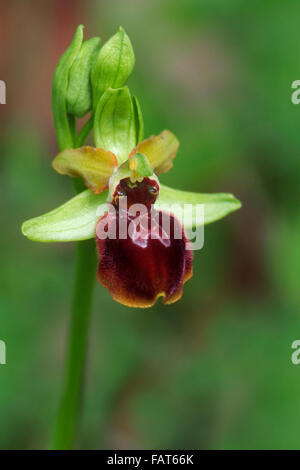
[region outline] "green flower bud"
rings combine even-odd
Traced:
[[[100,38],[94,37],[83,43],[79,52],[70,69],[69,80],[66,99],[67,103],[67,109],[68,113],[77,117],[81,117],[88,113],[92,108],[92,98],[91,75],[91,69],[94,64],[100,48]]]
[[[93,69],[91,79],[92,79],[93,97],[93,104],[95,108],[103,94],[108,88],[119,88],[123,86],[132,72],[134,66],[135,60],[133,49],[129,38],[124,29],[120,27],[119,31],[105,43],[101,49],[96,63]]]
[[[73,139],[70,120],[66,108],[66,98],[68,86],[69,73],[74,61],[79,53],[82,45],[83,37],[83,25],[79,25],[75,33],[72,41],[70,45],[61,56],[55,70],[52,88],[52,101],[53,115],[57,138],[60,149],[71,148],[73,145]]]

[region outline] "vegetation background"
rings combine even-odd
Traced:
[[[205,192],[233,192],[244,204],[240,211],[206,228],[204,248],[195,254],[194,277],[186,285],[182,301],[164,308],[160,303],[150,310],[129,309],[113,302],[105,290],[97,285],[93,313],[86,376],[86,385],[78,448],[160,449],[193,448],[234,449],[300,449],[300,368],[291,363],[291,342],[300,338],[299,237],[300,108],[291,103],[291,83],[300,78],[300,1],[260,0],[134,0],[78,1],[14,0],[0,3],[0,78],[7,83],[7,104],[0,107],[0,186],[1,190],[0,337],[7,345],[7,365],[0,366],[0,448],[46,448],[53,428],[61,387],[74,265],[74,244],[35,244],[21,236],[21,222],[55,207],[73,195],[71,180],[55,173],[49,165],[57,150],[51,114],[51,82],[56,61],[69,43],[77,25],[84,23],[86,37],[100,35],[103,42],[122,25],[130,35],[136,54],[136,66],[129,84],[142,106],[147,136],[168,127],[180,138],[181,148],[172,171],[162,177],[163,182],[183,189]]]

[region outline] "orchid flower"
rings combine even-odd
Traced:
[[[53,444],[53,449],[68,449],[74,446],[76,426],[78,418],[94,280],[96,273],[96,251],[98,251],[98,279],[116,301],[131,307],[151,307],[160,296],[165,304],[177,301],[182,295],[184,283],[192,276],[193,249],[190,233],[192,228],[216,221],[240,207],[240,202],[230,194],[207,194],[181,191],[162,185],[159,180],[160,174],[170,170],[180,143],[173,133],[167,130],[143,140],[143,119],[139,102],[125,84],[133,69],[135,59],[130,39],[122,28],[100,48],[100,38],[92,38],[83,42],[83,26],[79,25],[70,45],[62,55],[55,69],[52,97],[54,121],[59,151],[53,162],[53,167],[58,173],[72,177],[77,195],[54,210],[25,222],[22,227],[23,234],[31,240],[41,242],[77,242],[76,271],[72,307],[71,323],[64,386]],[[77,134],[76,119],[89,114],[89,118]],[[85,140],[93,129],[95,147],[85,146]],[[197,209],[199,205],[204,209],[203,217],[198,217]],[[193,210],[185,211],[186,206]]]
[[[230,194],[208,194],[179,191],[160,184],[158,175],[171,169],[180,143],[173,133],[167,130],[158,135],[142,140],[143,124],[141,110],[137,99],[131,96],[128,86],[113,88],[112,83],[120,84],[124,80],[108,80],[107,76],[115,74],[105,69],[110,61],[114,62],[114,56],[109,54],[119,42],[114,36],[100,52],[100,59],[91,73],[94,80],[94,98],[99,101],[94,105],[93,125],[96,147],[85,146],[63,149],[53,161],[53,167],[58,173],[75,177],[81,177],[88,188],[58,208],[44,215],[29,220],[23,224],[23,232],[30,240],[43,242],[77,241],[96,238],[99,259],[98,270],[98,280],[110,293],[115,300],[126,305],[136,307],[151,307],[161,295],[165,304],[172,303],[181,297],[184,283],[192,276],[192,253],[185,230],[196,225],[195,210],[183,220],[182,211],[185,205],[204,205],[204,224],[214,222],[240,207],[240,202]],[[129,235],[124,239],[118,237],[102,239],[97,235],[98,228],[106,224],[108,228],[115,222],[118,230],[122,220],[128,225],[136,219],[129,214],[133,204],[142,204],[147,208],[144,220],[144,235],[137,238]],[[76,83],[72,69],[67,97],[75,93],[75,103],[83,103],[82,94],[76,95]],[[168,237],[163,237],[162,215],[169,212],[172,229]],[[122,43],[132,56],[129,39],[122,29],[116,34],[122,37]],[[92,39],[83,44],[90,44],[89,60],[93,56],[96,40]],[[83,66],[84,51],[80,47],[81,58],[75,60],[75,67]],[[126,210],[120,210],[120,200],[125,197],[129,203]],[[87,106],[81,106],[79,116],[92,106],[91,98]],[[131,69],[123,50],[123,68]],[[156,219],[156,229],[150,222],[151,217]],[[114,208],[117,214],[110,214],[109,206]],[[176,230],[180,233],[181,237],[175,237]],[[71,113],[74,106],[68,106]],[[80,69],[75,76],[78,80]],[[109,64],[114,73],[114,65]]]

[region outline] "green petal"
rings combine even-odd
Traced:
[[[223,193],[211,194],[187,192],[173,189],[162,185],[160,185],[160,191],[159,196],[155,204],[155,207],[160,210],[168,211],[180,219],[185,228],[191,228],[197,225],[196,220],[196,215],[195,206],[198,204],[204,205],[204,222],[206,225],[222,218],[241,207],[241,202],[232,195],[233,194]],[[186,211],[184,219],[182,216],[182,211],[185,204],[194,206],[192,211]]]
[[[132,151],[130,155],[134,155],[135,153],[139,153],[144,154],[147,158],[150,165],[156,174],[167,172],[173,165],[173,160],[175,157],[179,147],[179,142],[175,135],[167,130],[162,131],[157,137],[153,135],[139,143]]]
[[[109,179],[112,175],[117,165],[117,160],[114,154],[103,149],[86,146],[75,149],[67,149],[59,153],[52,162],[52,165],[57,172],[61,174],[65,174],[71,176],[81,176],[84,180],[85,184],[96,194],[101,192],[108,187]]]
[[[89,239],[94,237],[95,233],[95,226],[97,221],[105,212],[105,205],[109,191],[96,195],[89,189],[82,192],[61,206],[41,216],[29,220],[23,223],[22,228],[22,233],[28,238],[33,241],[44,242],[59,242],[76,241]]]

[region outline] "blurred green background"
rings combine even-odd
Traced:
[[[291,83],[300,78],[300,2],[285,0],[133,0],[77,1],[14,0],[0,3],[0,78],[7,83],[7,104],[0,107],[1,266],[0,275],[0,338],[7,344],[7,365],[0,365],[0,448],[46,448],[53,429],[61,387],[74,265],[74,244],[36,244],[24,238],[19,231],[22,221],[52,209],[73,195],[71,180],[56,174],[49,165],[57,150],[51,115],[51,82],[55,63],[71,39],[77,24],[84,23],[86,38],[99,34],[104,42],[121,24],[130,35],[136,54],[136,67],[128,84],[142,105],[147,136],[168,127],[180,138],[181,147],[173,169],[161,178],[163,183],[187,190],[205,192],[233,192],[243,203],[242,210],[206,228],[204,249],[195,253],[193,278],[186,284],[183,298],[176,304],[164,307],[159,303],[151,309],[133,310],[114,303],[107,292],[97,284],[93,313],[78,448],[159,449],[277,449],[300,448],[300,368],[291,363],[291,342],[300,338],[300,245],[299,241],[300,107],[291,103]]]

